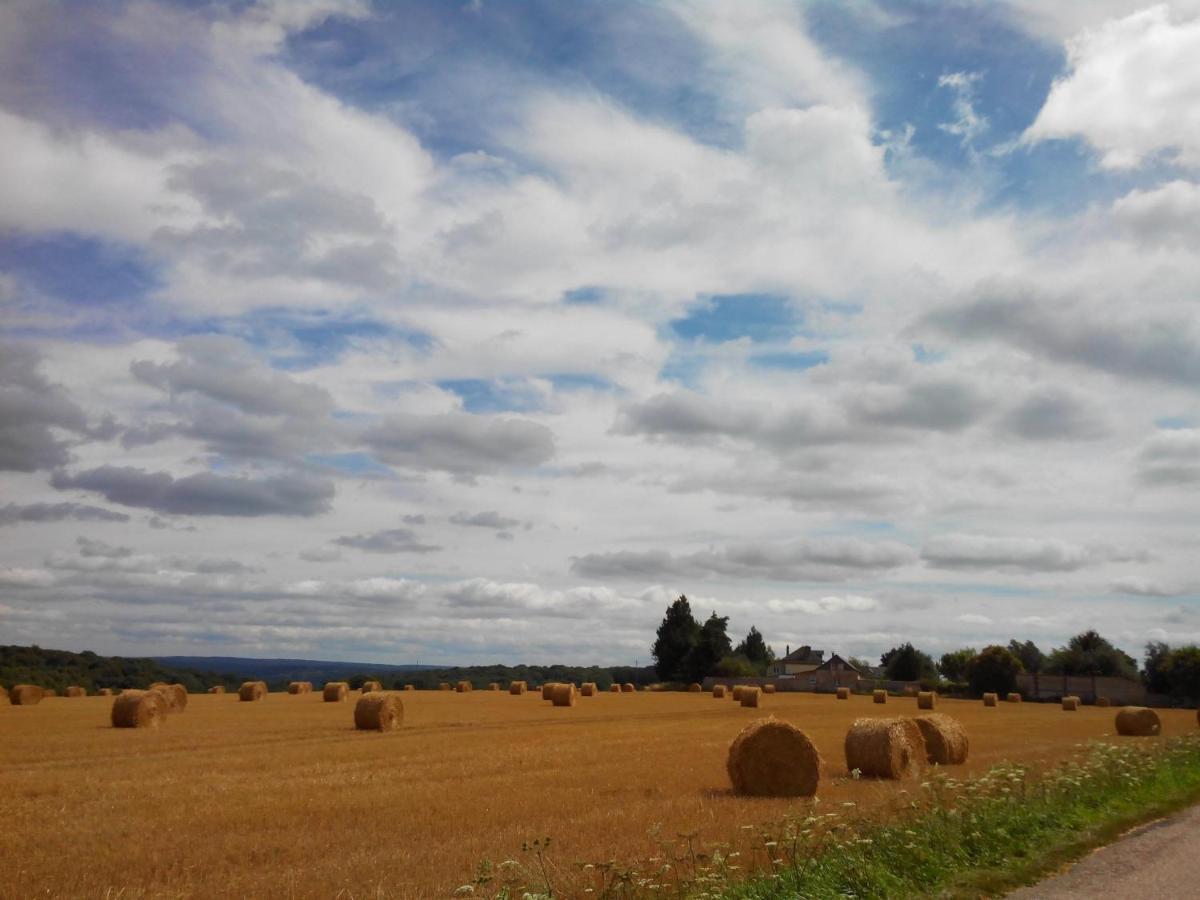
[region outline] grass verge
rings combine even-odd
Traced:
[[[770,825],[746,829],[742,841],[697,853],[688,834],[663,844],[664,854],[640,866],[621,867],[611,862],[580,864],[574,878],[557,878],[542,841],[528,846],[528,861],[507,860],[498,867],[482,864],[475,880],[459,889],[458,894],[508,900],[582,896],[614,900],[643,900],[650,897],[695,900],[789,900],[800,898],[979,897],[1030,882],[1138,824],[1165,815],[1200,800],[1200,735],[1166,741],[1142,740],[1089,745],[1078,760],[1035,779],[1020,765],[1002,765],[975,779],[959,780],[943,771],[930,774],[916,796],[900,790],[893,814],[885,823],[855,814],[854,806],[824,813],[816,801],[809,810]],[[572,883],[568,893],[556,890],[556,884]]]

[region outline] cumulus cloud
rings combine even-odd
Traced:
[[[504,531],[517,527],[521,524],[520,520],[503,516],[495,511],[486,511],[478,513],[468,514],[462,511],[449,516],[449,521],[453,524],[466,527],[476,527]]]
[[[1034,391],[1014,407],[1002,418],[1001,429],[1013,436],[1032,441],[1065,440],[1090,440],[1103,437],[1108,431],[1103,414],[1089,401],[1065,389],[1054,387],[1046,387]]]
[[[340,537],[334,540],[335,544],[372,553],[431,553],[440,550],[439,546],[421,543],[412,529],[397,528]]]
[[[847,612],[868,612],[877,610],[880,606],[874,598],[855,595],[831,595],[814,599],[798,598],[784,600],[774,599],[767,601],[767,608],[779,613],[804,613],[812,615],[829,615]]]
[[[40,356],[32,347],[21,344],[0,344],[0,470],[28,472],[64,465],[68,460],[69,441],[62,436],[63,431],[78,436],[88,433],[87,416],[64,388],[47,380],[40,370]]]
[[[1187,487],[1200,485],[1200,429],[1184,429],[1159,431],[1144,441],[1136,456],[1136,471],[1138,480],[1145,485],[1153,487]]]
[[[1148,558],[1145,553],[1133,553],[1102,546],[1085,546],[1052,539],[998,537],[966,534],[948,534],[929,539],[921,549],[921,558],[926,564],[936,568],[967,570],[1004,570],[1020,572],[1068,572],[1112,561],[1124,561]]]
[[[129,522],[131,517],[126,514],[92,505],[71,502],[51,503],[40,502],[28,504],[16,504],[10,503],[0,508],[0,526],[27,523],[59,522],[69,520],[99,522]]]
[[[422,470],[439,470],[463,474],[483,474],[516,467],[524,468],[535,467],[548,461],[554,456],[555,446],[553,434],[546,426],[530,420],[506,417],[452,413],[441,415],[394,414],[362,432],[362,440],[382,460],[393,465]]]
[[[206,472],[178,478],[164,472],[151,472],[137,468],[106,465],[72,474],[59,470],[52,475],[51,484],[60,491],[72,489],[99,492],[112,502],[127,506],[151,509],[161,513],[200,516],[224,516],[247,517],[272,515],[310,517],[326,512],[330,509],[335,490],[332,483],[298,475],[293,476],[281,475],[262,478],[235,477]]]
[[[869,542],[854,538],[804,541],[781,545],[738,545],[677,555],[664,551],[624,551],[590,554],[574,558],[571,570],[577,574],[592,577],[631,578],[753,578],[773,580],[820,581],[837,581],[859,576],[876,575],[911,563],[917,558],[912,548],[897,542]]]

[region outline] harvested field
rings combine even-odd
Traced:
[[[323,702],[320,695],[269,694],[249,708],[234,695],[192,695],[187,712],[156,729],[115,729],[110,726],[111,698],[94,697],[32,706],[0,705],[0,801],[7,820],[26,824],[0,832],[0,896],[214,897],[219,896],[440,898],[470,879],[480,859],[522,858],[520,843],[551,835],[550,857],[566,897],[576,861],[647,859],[662,851],[652,833],[698,832],[698,843],[733,839],[744,826],[773,820],[805,807],[805,799],[735,797],[725,767],[733,737],[766,712],[685,692],[601,693],[569,710],[486,691],[464,695],[422,690],[404,695],[404,727],[385,736],[354,731],[353,704]],[[1080,742],[1091,738],[1143,742],[1145,738],[1116,738],[1113,711],[1087,706],[1065,716],[1058,704],[1023,703],[985,709],[980,702],[940,698],[937,711],[961,721],[971,739],[968,763],[953,770],[957,778],[1010,759],[1040,769],[1074,755]],[[899,790],[915,791],[918,781],[847,780],[842,745],[853,719],[916,714],[916,698],[894,698],[884,707],[861,695],[835,704],[828,695],[781,692],[770,699],[770,714],[803,729],[824,759],[818,795],[825,811],[853,801],[865,812],[891,810]],[[1197,731],[1194,710],[1158,710],[1165,737]],[[119,840],[95,840],[120,822]],[[530,760],[537,761],[537,790],[530,790]],[[138,846],[156,848],[154,854],[129,854]],[[83,771],[103,771],[104,778],[83,777]]]

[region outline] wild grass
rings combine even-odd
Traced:
[[[980,777],[961,780],[937,770],[913,792],[899,791],[892,820],[881,823],[878,815],[860,815],[852,802],[826,810],[816,798],[806,810],[765,826],[744,826],[739,841],[699,851],[692,833],[662,843],[663,853],[639,866],[619,866],[614,861],[577,864],[590,880],[583,895],[601,900],[644,900],[651,897],[690,900],[791,900],[797,898],[975,897],[993,895],[1030,881],[1142,822],[1165,815],[1200,799],[1200,736],[1193,735],[1159,743],[1094,743],[1082,748],[1079,758],[1038,776],[1020,764],[998,765]],[[556,898],[555,866],[548,858],[549,838],[524,847],[524,855],[495,866],[483,863],[473,881],[460,887],[457,895],[506,900]]]

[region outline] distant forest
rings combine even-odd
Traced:
[[[233,673],[216,674],[192,669],[166,666],[147,658],[104,657],[87,650],[81,653],[44,649],[38,646],[8,646],[0,646],[0,683],[6,687],[23,683],[34,684],[61,692],[71,685],[83,686],[91,693],[100,688],[143,688],[155,681],[183,684],[190,693],[200,693],[215,684],[223,684],[228,688],[236,688],[244,679]]]

